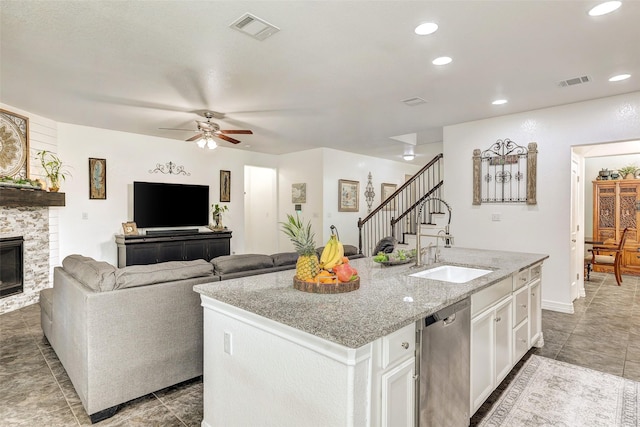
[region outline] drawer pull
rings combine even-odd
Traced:
[[[500,322],[501,321],[501,317],[497,317],[495,320],[496,322]]]
[[[521,277],[520,280],[526,282],[527,280],[527,278],[525,277]]]
[[[521,304],[520,306],[525,309],[527,308],[527,305],[525,304]]]
[[[408,342],[403,342],[401,345],[404,349],[408,349],[409,348],[409,344]]]
[[[527,340],[525,339],[520,339],[521,342],[526,344],[527,342]]]
[[[535,293],[532,293],[531,296],[534,297],[535,297]]]

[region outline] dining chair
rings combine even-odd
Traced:
[[[622,262],[623,250],[627,236],[628,228],[625,228],[622,233],[619,243],[617,245],[613,244],[595,245],[588,251],[592,254],[590,263],[592,268],[599,265],[608,266],[612,266],[618,287],[622,282],[621,272]]]

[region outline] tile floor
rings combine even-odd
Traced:
[[[636,293],[640,285],[640,277],[624,276],[623,287],[617,287],[612,275],[592,273],[590,282],[586,282],[586,297],[575,302],[576,314],[565,314],[544,310],[542,319],[545,347],[531,350],[527,355],[536,354],[579,365],[640,381],[640,293]],[[22,427],[91,425],[89,420],[67,375],[41,331],[39,305],[34,305],[0,316],[0,426]],[[202,379],[198,378],[148,395],[125,404],[114,417],[96,424],[96,426],[199,426],[202,418]],[[471,426],[475,425],[497,399],[521,366],[521,361],[471,420]]]

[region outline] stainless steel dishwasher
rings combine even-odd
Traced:
[[[424,319],[422,330],[418,335],[417,360],[416,374],[419,379],[417,386],[416,424],[421,427],[465,427],[469,426],[470,386],[470,299],[466,298]]]

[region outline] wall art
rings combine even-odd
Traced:
[[[294,183],[296,184],[292,184],[292,203],[296,204],[299,203],[306,203],[306,183]]]
[[[126,223],[122,223],[123,229],[125,235],[138,235],[138,231],[137,226],[135,222],[124,222]]]
[[[381,183],[381,204],[395,192],[397,188],[397,184],[385,183]],[[385,206],[384,210],[395,210],[396,208],[395,204],[395,200]]]
[[[339,179],[338,202],[338,212],[359,212],[359,182],[357,181]]]
[[[29,178],[29,131],[28,118],[0,108],[0,176],[4,176],[16,178]]]
[[[230,192],[231,180],[230,175],[231,175],[230,171],[226,170],[220,170],[220,202],[230,202]]]
[[[106,191],[106,159],[93,158],[89,158],[89,199],[106,199],[107,194]]]

